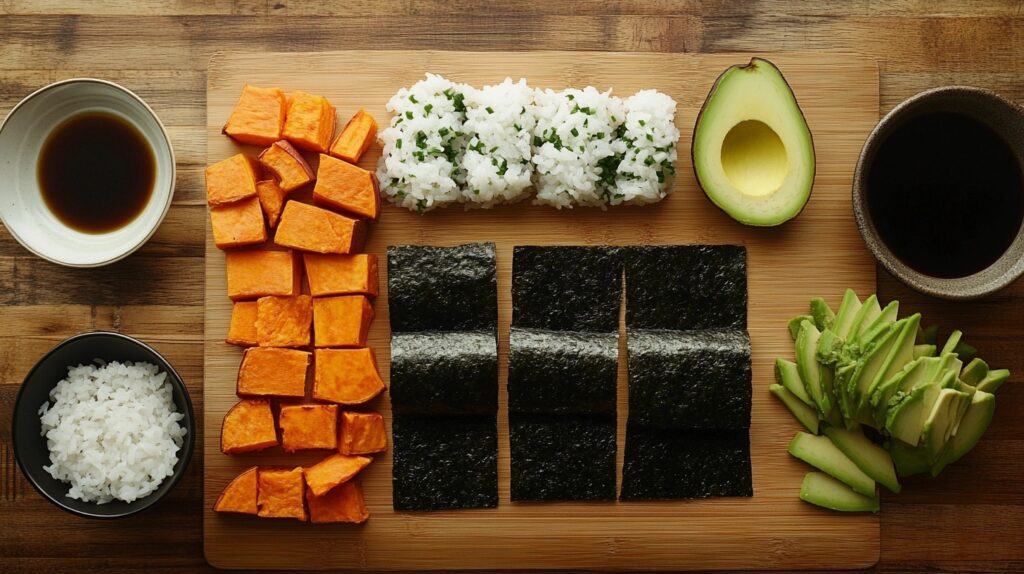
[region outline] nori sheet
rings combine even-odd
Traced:
[[[629,424],[663,428],[716,429],[737,429],[750,427],[751,399],[751,351],[747,332],[737,330],[669,331],[629,330],[628,337]]]
[[[617,332],[622,292],[622,264],[618,248],[579,246],[519,246],[514,248],[512,280],[513,326],[554,330]]]
[[[616,420],[614,415],[584,416],[560,415],[523,415],[511,414],[510,419],[511,473],[511,500],[520,501],[614,500],[616,493]]]
[[[688,499],[721,496],[753,496],[749,440],[749,431],[745,429],[723,430],[659,430],[629,425],[628,429],[620,500]]]
[[[391,332],[483,330],[496,329],[497,321],[496,260],[494,243],[476,243],[450,247],[416,246],[410,245],[388,247],[388,296]]]
[[[614,413],[616,409],[616,387],[618,352],[618,334],[528,329],[513,327],[510,334],[508,383],[509,413]]]
[[[390,391],[392,408],[397,414],[493,414],[497,412],[498,378],[497,340],[494,331],[467,331],[463,332],[427,332],[393,333],[391,342]]]
[[[468,508],[492,508],[498,505],[497,469],[497,429],[495,416],[422,417],[398,415],[393,418],[393,506],[395,510],[434,510]]]
[[[747,324],[747,281],[746,248],[738,245],[680,245],[676,246],[652,246],[625,248],[621,251],[625,266],[626,300],[626,323],[629,328],[685,330],[710,329],[745,329]]]

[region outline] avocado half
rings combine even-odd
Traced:
[[[776,226],[800,214],[810,196],[815,174],[815,155],[812,136],[792,90],[779,69],[771,61],[753,57],[748,65],[732,65],[720,75],[711,89],[699,113],[694,130],[691,150],[693,167],[700,186],[711,201],[730,216],[743,224],[755,226]]]

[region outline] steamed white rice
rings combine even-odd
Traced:
[[[640,205],[661,201],[671,191],[675,173],[675,164],[677,160],[677,144],[680,134],[673,121],[677,103],[670,97],[655,90],[643,90],[624,100],[625,120],[620,129],[620,140],[624,145],[621,159],[618,163],[614,186],[609,196],[609,205],[628,204]]]
[[[47,440],[51,465],[42,467],[52,476],[71,485],[67,497],[102,504],[117,500],[129,502],[148,496],[172,473],[187,430],[178,423],[184,415],[177,412],[172,397],[172,386],[157,366],[147,363],[111,362],[104,365],[81,365],[69,368],[67,378],[60,380],[50,394],[50,400],[39,408],[43,434]]]

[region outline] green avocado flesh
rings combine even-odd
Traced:
[[[791,88],[777,67],[767,60],[754,57],[749,64],[732,66],[724,71],[709,92],[695,125],[692,146],[693,166],[699,184],[711,201],[731,217],[746,225],[761,226],[779,225],[800,213],[810,196],[815,173],[815,153],[811,134]]]
[[[775,374],[776,382],[782,386],[805,404],[814,407],[814,403],[807,394],[803,383],[799,376],[797,364],[780,358],[775,361]]]
[[[806,433],[799,432],[790,443],[788,451],[791,455],[823,471],[848,485],[855,491],[868,496],[873,496],[875,492],[875,481],[865,473],[826,436],[817,436]]]
[[[835,427],[827,427],[824,434],[864,473],[893,492],[898,493],[900,489],[891,455],[884,449],[874,443],[863,434],[860,429],[851,430]]]
[[[842,482],[824,473],[816,472],[809,472],[804,478],[800,492],[800,498],[806,502],[836,511],[851,512],[878,512],[880,505],[878,495],[866,496],[855,491]]]
[[[817,412],[814,407],[802,401],[786,388],[778,384],[771,384],[769,390],[772,394],[781,400],[799,422],[812,433],[817,434],[819,427],[819,421]]]

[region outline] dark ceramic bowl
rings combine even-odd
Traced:
[[[947,86],[924,91],[904,101],[883,117],[866,140],[855,171],[852,196],[855,219],[865,243],[885,269],[904,283],[920,292],[945,299],[964,300],[986,296],[1006,286],[1024,274],[1024,227],[1020,230],[1006,252],[988,268],[968,276],[955,278],[937,278],[923,274],[911,268],[898,259],[880,238],[867,205],[867,179],[874,159],[883,142],[909,119],[936,112],[954,112],[963,114],[989,127],[1006,141],[1016,157],[1019,164],[1024,170],[1024,109],[988,90],[963,86]]]
[[[186,387],[172,366],[158,353],[147,345],[129,336],[111,332],[92,332],[73,336],[54,347],[34,366],[25,378],[18,393],[13,415],[12,432],[15,456],[23,474],[42,496],[62,509],[78,516],[101,519],[122,518],[138,513],[154,505],[166,495],[182,477],[191,458],[194,446],[195,424],[191,402]],[[117,501],[99,504],[68,498],[69,485],[53,478],[42,466],[50,464],[46,439],[41,435],[40,406],[49,400],[49,394],[59,381],[67,376],[67,367],[81,364],[90,364],[97,358],[107,361],[151,362],[168,376],[176,409],[185,416],[179,423],[187,429],[188,433],[178,454],[179,459],[171,476],[165,478],[156,491],[144,498],[128,503]]]

